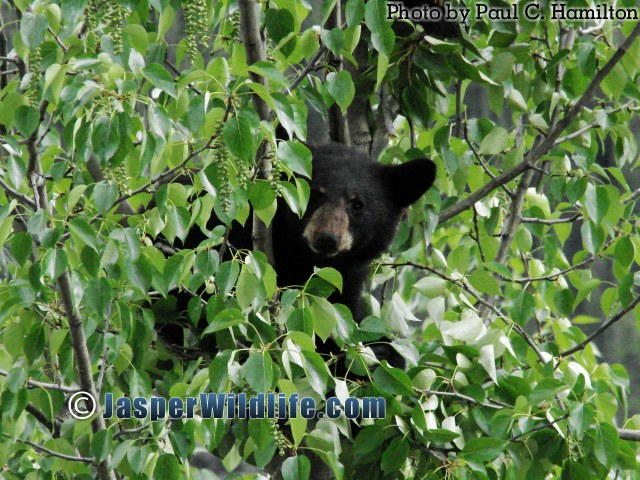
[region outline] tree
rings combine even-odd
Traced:
[[[184,476],[197,443],[216,453],[230,470],[243,460],[290,479],[319,477],[464,478],[636,478],[640,419],[627,411],[630,382],[624,366],[603,363],[596,346],[624,316],[640,316],[637,165],[639,21],[570,21],[553,18],[554,4],[538,7],[539,18],[527,18],[523,2],[516,22],[493,20],[472,0],[459,7],[472,11],[463,29],[388,20],[383,0],[323,2],[317,27],[309,25],[307,3],[278,0],[123,2],[91,1],[3,1],[0,23],[0,332],[1,456],[4,478],[75,477],[177,478]],[[309,107],[324,115],[333,138],[371,152],[384,143],[380,162],[402,161],[425,153],[439,164],[438,186],[410,210],[390,254],[373,265],[371,290],[372,316],[357,327],[346,309],[326,301],[327,291],[341,286],[339,275],[325,268],[300,288],[278,288],[269,261],[269,225],[279,195],[300,215],[306,207],[311,157],[303,142],[316,132],[306,130]],[[64,410],[68,397],[80,390],[95,397],[188,397],[203,392],[274,392],[312,396],[323,410],[328,395],[385,398],[387,417],[357,424],[346,419],[228,420],[176,419],[102,419],[100,405],[90,420],[75,419]],[[207,316],[206,336],[215,335],[215,356],[209,359],[186,325],[184,343],[178,351],[158,340],[152,306],[174,292],[190,293],[189,320]],[[220,260],[228,229],[216,227],[197,248],[180,248],[190,229],[203,229],[213,213],[224,222],[246,220],[251,210],[258,221],[256,250]],[[407,360],[407,370],[366,363],[366,349],[355,340],[379,338],[390,332],[399,336],[391,343]],[[334,360],[314,352],[314,338],[334,335],[361,380],[334,376]],[[480,99],[487,99],[491,117],[472,114]],[[611,166],[600,164],[608,144],[613,150]],[[290,138],[277,141],[274,131],[278,123]],[[594,324],[589,335],[580,326]]]

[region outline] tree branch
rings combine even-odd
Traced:
[[[637,296],[629,305],[621,310],[609,320],[604,323],[583,341],[575,346],[565,351],[560,353],[559,357],[566,357],[583,349],[596,338],[609,328],[614,324],[619,321],[628,313],[634,309],[640,302],[640,296]]]
[[[619,438],[623,440],[640,442],[640,430],[635,430],[625,429],[619,428],[618,431]]]
[[[34,418],[49,430],[54,438],[58,438],[60,435],[60,422],[54,419],[53,423],[49,420],[43,412],[30,403],[25,406],[25,411],[32,415]]]
[[[313,56],[309,61],[302,71],[298,74],[292,82],[289,87],[290,92],[294,90],[302,81],[309,73],[309,72],[315,68],[317,63],[321,56],[327,52],[327,48],[323,43],[319,49]]]
[[[65,269],[60,275],[57,281],[58,290],[60,294],[69,326],[72,346],[76,359],[81,389],[93,396],[96,401],[97,416],[91,422],[93,432],[106,429],[106,425],[101,413],[101,409],[92,375],[91,362],[82,322],[72,301],[72,290],[68,270]],[[43,175],[36,144],[38,131],[37,127],[27,140],[27,148],[29,156],[27,175],[35,195],[37,210],[43,210],[49,215],[48,198],[45,179]],[[104,480],[115,480],[115,475],[109,466],[110,458],[98,464],[98,476]],[[41,123],[48,104],[45,100],[40,107],[40,123]]]
[[[550,149],[554,147],[560,135],[571,123],[575,119],[582,109],[593,97],[600,84],[625,54],[635,40],[640,34],[640,23],[638,23],[605,65],[599,70],[576,103],[572,106],[562,118],[552,126],[544,140],[535,143],[526,156],[524,161],[509,171],[493,179],[464,200],[440,213],[439,224],[444,222],[463,212],[476,202],[495,189],[515,178],[529,168],[533,167],[542,156],[548,153]]]
[[[248,65],[250,66],[266,58],[264,45],[261,37],[259,17],[261,7],[257,0],[237,0],[240,13],[240,34],[245,50]],[[275,265],[271,226],[265,225],[253,211],[253,244],[254,248],[263,252],[270,264]],[[257,153],[257,178],[261,180],[267,180],[271,178],[272,163],[269,154],[271,148],[268,141],[263,140]],[[270,121],[271,113],[265,101],[258,95],[253,95],[252,99],[254,107],[261,121]],[[266,86],[266,79],[250,71],[251,78],[255,82]]]
[[[494,190],[504,185],[510,181],[516,178],[524,172],[532,167],[526,162],[521,162],[510,170],[501,174],[488,182],[480,188],[472,193],[465,199],[441,212],[439,216],[439,223],[443,223],[448,220],[458,215],[469,208]]]

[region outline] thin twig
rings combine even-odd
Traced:
[[[115,206],[138,194],[148,192],[151,187],[156,184],[160,185],[174,178],[174,174],[181,169],[184,168],[189,161],[204,151],[210,148],[216,136],[212,136],[204,146],[191,152],[184,160],[174,167],[158,175],[141,187],[137,189],[119,197],[114,203]],[[231,111],[231,102],[229,102],[221,123],[225,123]]]
[[[470,295],[479,303],[493,312],[519,334],[532,349],[536,354],[542,363],[546,363],[545,357],[538,346],[522,327],[511,320],[492,304],[488,302],[474,291],[463,279],[457,280],[431,267],[409,261],[401,263],[383,263],[380,265],[395,268],[409,266],[428,271],[451,283],[458,285]]]
[[[640,188],[638,188],[632,193],[630,197],[626,198],[623,202],[625,205],[634,201],[639,197],[640,197]]]
[[[19,442],[30,446],[40,452],[51,456],[70,461],[93,464],[95,462],[93,458],[77,456],[68,455],[54,451],[43,446],[29,441],[27,440],[23,440],[18,438],[14,438],[10,435],[3,432],[3,436],[11,440]]]
[[[494,409],[513,408],[512,406],[506,404],[502,404],[502,402],[495,401],[495,403],[481,402],[469,396],[462,394],[458,392],[450,392],[430,390],[424,390],[423,393],[430,395],[456,398],[472,404]],[[490,402],[494,402],[493,400],[489,400]]]
[[[571,139],[578,137],[587,131],[594,128],[599,128],[600,126],[598,121],[595,121],[579,129],[572,133],[559,138],[555,142],[556,146],[557,145]],[[604,113],[608,115],[613,114],[626,109],[630,108],[633,103],[635,103],[635,100],[630,100],[618,108],[616,108]]]
[[[589,265],[598,259],[602,257],[602,254],[598,254],[590,257],[577,264],[555,273],[543,276],[535,277],[528,277],[516,279],[511,279],[501,275],[498,277],[505,281],[522,284],[539,281],[554,281],[570,272],[574,270],[583,268]],[[615,241],[617,237],[608,240],[602,249],[603,252]]]
[[[5,193],[23,202],[33,209],[37,208],[36,207],[35,202],[30,198],[28,196],[17,191],[12,188],[1,179],[0,180],[0,187],[4,188]]]
[[[511,441],[514,442],[520,438],[524,436],[535,432],[541,430],[549,428],[553,426],[557,423],[568,418],[569,414],[566,414],[559,417],[551,422],[546,423],[533,428],[525,432],[523,432],[511,438]]]
[[[117,432],[113,435],[113,440],[115,440],[120,437],[125,435],[136,434],[137,434],[146,429],[149,428],[149,425],[143,425],[141,426],[136,428],[130,429],[122,429]]]
[[[68,52],[68,48],[66,47],[62,41],[54,31],[50,28],[48,28],[49,33],[50,33],[59,45],[65,54]]]
[[[525,217],[521,218],[521,223],[533,223],[547,225],[552,225],[566,223],[571,223],[582,219],[582,213],[577,213],[570,217],[555,219],[543,219],[532,217]]]
[[[303,70],[301,71],[291,83],[289,87],[289,91],[293,91],[302,81],[306,77],[310,71],[314,69],[317,63],[321,56],[327,52],[327,47],[323,44],[310,60]]]
[[[51,390],[55,390],[60,391],[66,393],[74,393],[80,391],[80,387],[76,386],[69,386],[53,383],[49,383],[28,379],[27,378],[26,383],[27,388],[41,388]],[[0,370],[0,376],[8,376],[9,372],[5,370]]]
[[[165,58],[164,62],[175,74],[180,75],[181,73],[173,64],[166,59]],[[190,83],[190,84],[186,85],[198,95],[202,95],[202,92],[196,87]]]

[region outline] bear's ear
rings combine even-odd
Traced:
[[[383,167],[383,176],[392,197],[397,206],[401,208],[407,207],[419,199],[432,185],[436,177],[436,166],[431,160],[424,158],[412,160],[403,164],[387,166]]]

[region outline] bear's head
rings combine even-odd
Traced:
[[[343,145],[331,144],[311,148],[313,155],[313,165],[310,201],[302,222],[303,236],[309,248],[318,259],[345,258],[352,260],[369,261],[381,254],[391,243],[404,209],[419,199],[433,184],[436,174],[435,164],[427,159],[417,159],[398,165],[381,165],[366,155]]]

